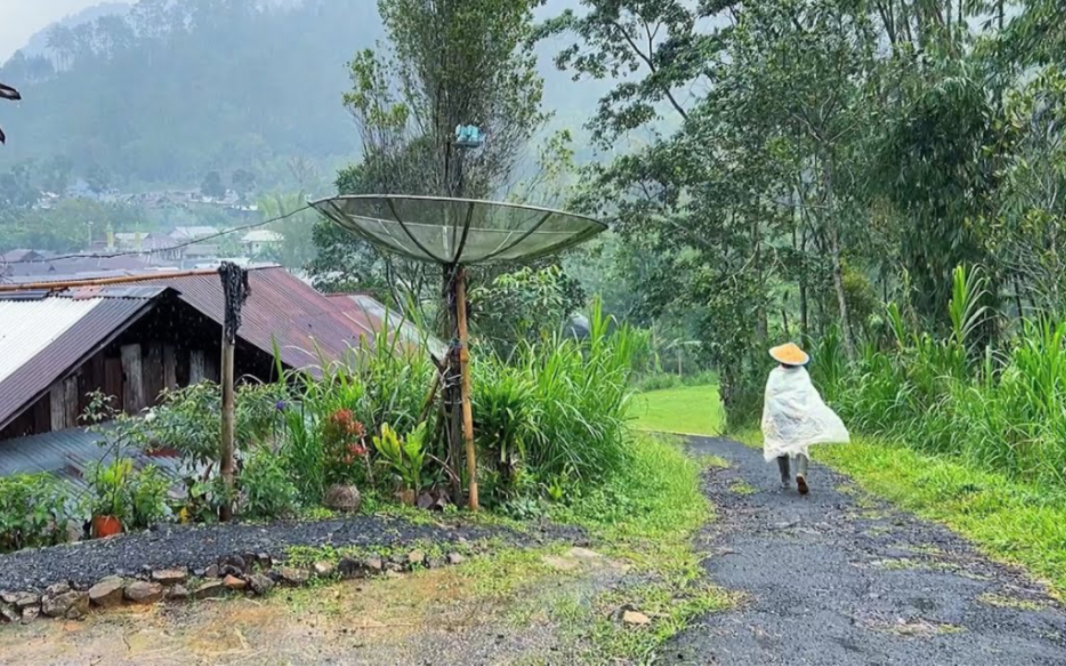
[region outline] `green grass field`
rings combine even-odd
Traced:
[[[701,435],[716,435],[721,433],[724,422],[724,416],[716,385],[683,387],[637,394],[633,398],[630,413],[635,420],[635,428],[645,430],[672,433]]]

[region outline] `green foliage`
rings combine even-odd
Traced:
[[[111,516],[119,519],[127,529],[148,528],[168,515],[167,498],[171,483],[158,468],[150,465],[140,470],[134,468],[133,461],[127,458],[119,458],[108,464],[99,461],[91,465],[86,473],[89,490],[89,513],[93,516]]]
[[[386,423],[381,427],[381,435],[372,437],[374,447],[382,459],[382,465],[396,477],[401,488],[419,493],[423,489],[423,473],[427,460],[426,454],[427,442],[427,424],[423,423],[402,438]]]
[[[240,508],[241,515],[249,518],[268,519],[292,516],[298,508],[299,492],[284,458],[268,447],[261,446],[254,449],[243,462],[238,478],[238,484],[242,497]]]
[[[475,333],[479,341],[490,344],[497,353],[506,357],[522,342],[533,344],[545,341],[560,333],[572,312],[577,309],[579,293],[575,293],[575,285],[563,272],[561,268],[553,265],[539,270],[527,266],[510,273],[499,274],[488,284],[471,290],[470,301],[474,313]]]
[[[69,491],[69,487],[49,474],[42,473],[31,475],[19,475],[0,477],[0,553],[27,547],[41,547],[55,544],[65,540],[67,521],[77,517],[76,504]]]

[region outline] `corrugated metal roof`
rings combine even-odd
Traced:
[[[34,302],[0,302],[0,329],[6,337],[0,341],[0,362],[6,370],[0,377],[0,429],[67,373],[85,356],[119,333],[151,304],[152,300],[128,298],[105,298],[80,301],[52,298]],[[17,332],[9,336],[8,324],[18,326]]]
[[[349,294],[332,294],[326,295],[330,300],[340,304],[347,311],[353,306],[370,321],[374,331],[383,331],[387,325],[389,329],[400,328],[402,340],[415,347],[425,344],[433,355],[439,359],[443,359],[447,352],[447,345],[437,338],[420,331],[414,323],[401,314],[390,309],[381,302],[366,294],[358,293]]]
[[[125,457],[133,459],[138,469],[152,463],[173,476],[178,463],[175,458],[149,456],[138,449],[130,448],[119,451],[110,446],[102,446],[100,442],[107,443],[106,436],[83,428],[72,428],[59,431],[8,440],[0,442],[0,476],[23,474],[49,473],[83,488],[86,468],[93,462],[111,463],[116,457]]]
[[[32,301],[0,301],[0,383],[34,356],[42,351],[101,303],[103,299],[97,298],[75,302],[47,299]]]
[[[376,327],[374,321],[358,306],[345,307],[327,298],[281,268],[273,267],[249,270],[250,295],[242,310],[242,323],[238,332],[239,338],[272,355],[274,339],[280,348],[283,363],[293,368],[313,368],[320,363],[316,348],[330,361],[341,359],[353,348],[359,346],[361,337],[372,343]],[[164,284],[178,291],[181,299],[221,325],[223,316],[223,293],[220,277],[213,273],[177,277],[145,276],[144,284]]]

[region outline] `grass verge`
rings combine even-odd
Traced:
[[[600,595],[585,607],[567,606],[567,623],[574,627],[584,627],[580,639],[588,645],[585,653],[588,663],[613,663],[617,660],[648,660],[659,646],[682,630],[689,622],[708,611],[725,609],[737,601],[731,594],[707,582],[692,542],[695,532],[714,518],[713,509],[700,487],[701,462],[685,455],[677,438],[642,436],[633,441],[630,461],[625,471],[602,486],[585,492],[568,506],[556,508],[554,519],[579,525],[587,529],[597,548],[606,555],[626,561],[633,567],[633,580],[640,581]],[[653,620],[643,627],[626,626],[616,619],[621,609],[639,610]]]
[[[672,433],[700,435],[715,435],[720,433],[724,422],[724,415],[717,387],[713,385],[702,385],[669,389],[636,394],[629,409],[636,428],[643,430]]]
[[[848,475],[862,488],[922,517],[943,523],[972,541],[987,554],[1002,561],[1023,566],[1034,575],[1047,581],[1058,599],[1066,599],[1066,493],[1057,489],[1011,481],[1004,475],[979,470],[949,458],[920,453],[902,444],[859,437],[852,444],[816,447],[815,458]],[[738,434],[739,439],[750,445],[759,446],[762,438],[755,430]]]

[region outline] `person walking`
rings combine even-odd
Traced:
[[[809,445],[825,443],[847,443],[851,438],[842,421],[824,402],[815,388],[805,367],[811,358],[793,342],[772,348],[768,353],[779,365],[770,372],[766,387],[762,420],[764,457],[767,463],[776,460],[780,471],[782,488],[786,490],[791,487],[791,460],[795,460],[797,489],[804,496],[809,492],[808,477]]]

